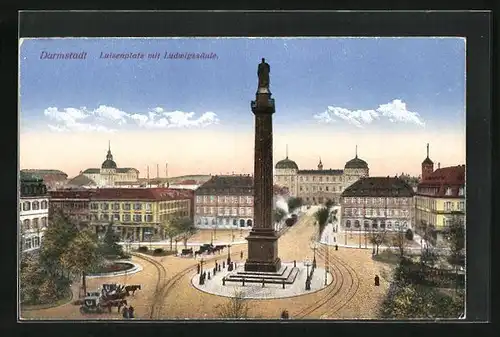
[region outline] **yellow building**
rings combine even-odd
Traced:
[[[434,171],[426,172],[418,186],[415,198],[415,205],[416,211],[415,213],[417,229],[423,223],[433,226],[438,232],[442,232],[446,228],[453,217],[458,216],[464,222],[466,213],[465,202],[465,165],[440,168]],[[425,165],[434,165],[428,160]]]
[[[193,192],[188,190],[177,190],[165,188],[106,188],[102,189],[79,191],[58,191],[57,203],[68,203],[72,205],[76,203],[75,198],[83,198],[88,206],[87,212],[89,221],[86,225],[95,229],[98,234],[102,234],[111,222],[120,234],[122,239],[130,239],[136,241],[142,241],[149,240],[148,236],[154,236],[160,234],[161,224],[174,217],[188,217],[193,218]],[[63,209],[72,213],[73,208],[66,205]]]

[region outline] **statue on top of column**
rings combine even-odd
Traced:
[[[262,62],[258,65],[258,73],[257,71],[258,77],[258,88],[265,88],[269,90],[270,79],[269,75],[270,71],[270,66],[269,64],[265,62],[265,58],[262,58]]]

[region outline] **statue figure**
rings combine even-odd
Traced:
[[[265,58],[262,58],[262,62],[258,65],[258,73],[257,71],[258,77],[258,88],[264,88],[269,89],[270,80],[269,76],[270,70],[270,66],[269,64],[265,62]]]

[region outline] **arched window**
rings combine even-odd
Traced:
[[[385,229],[386,223],[385,225],[385,220],[381,220],[380,227],[381,229]]]
[[[240,227],[244,227],[245,225],[245,220],[244,219],[240,219]]]
[[[350,220],[346,220],[345,225],[346,228],[350,228],[351,226],[351,221]]]
[[[247,221],[247,227],[251,227],[252,225],[252,221],[253,220],[249,219]]]
[[[41,207],[43,209],[47,209],[48,207],[48,202],[44,200],[43,202],[42,200]]]
[[[372,223],[372,227],[373,229],[377,229],[378,228],[378,224],[376,220],[375,219]]]
[[[407,222],[405,220],[402,224],[403,228],[407,228],[408,226]]]
[[[364,223],[364,228],[367,229],[370,227],[369,221],[367,220],[365,220]]]
[[[30,219],[25,219],[23,222],[23,226],[22,230],[25,231],[29,230],[30,226]]]
[[[387,228],[390,229],[392,228],[392,223],[393,222],[389,221],[387,223]]]
[[[30,211],[31,209],[31,203],[27,201],[23,203],[23,211]]]
[[[394,226],[396,230],[399,230],[400,229],[399,222],[400,221],[395,221]]]
[[[47,226],[47,217],[42,217],[41,220],[41,226],[42,228],[46,228]]]
[[[360,221],[359,220],[355,220],[354,225],[357,229],[358,228],[360,227]]]
[[[40,202],[36,201],[34,201],[32,205],[33,210],[39,210],[40,208]]]

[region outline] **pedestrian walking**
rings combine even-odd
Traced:
[[[129,315],[129,319],[135,318],[134,317],[134,309],[131,305],[128,309]]]
[[[127,306],[125,305],[123,308],[123,310],[122,315],[124,319],[128,319],[130,317],[129,314],[129,310]]]
[[[241,251],[240,254],[240,258],[242,261],[243,257],[243,251]]]

